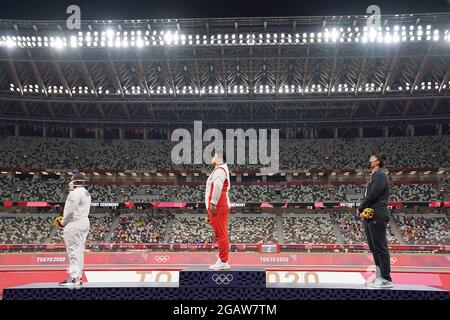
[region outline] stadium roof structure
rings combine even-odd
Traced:
[[[198,120],[220,124],[239,124],[243,123],[289,125],[310,125],[385,124],[450,122],[450,13],[382,15],[380,27],[368,26],[366,16],[292,17],[102,21],[83,21],[79,30],[68,30],[65,21],[26,21],[0,20],[0,120],[4,122],[30,122],[96,124],[162,124],[175,125]]]

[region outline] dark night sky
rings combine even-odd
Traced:
[[[111,0],[107,1],[101,0],[29,0],[25,1],[17,0],[0,0],[0,19],[10,19],[65,20],[67,16],[65,12],[68,5],[75,4],[79,5],[81,9],[82,19],[88,20],[95,19],[134,19],[157,18],[189,18],[255,16],[289,16],[328,15],[357,15],[364,14],[368,5],[375,4],[380,6],[382,14],[411,13],[438,12],[450,12],[450,0],[392,0],[388,1],[372,0],[309,0],[305,1],[299,0],[235,0],[231,1],[215,0],[121,0]]]

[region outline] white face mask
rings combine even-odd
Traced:
[[[70,191],[73,191],[75,187],[79,187],[82,186],[84,181],[80,180],[73,180],[75,181],[71,181],[69,184],[69,187]],[[75,182],[77,182],[76,186],[75,183]],[[80,183],[81,181],[81,185]]]

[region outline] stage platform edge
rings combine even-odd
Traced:
[[[386,289],[377,289],[358,284],[320,284],[266,283],[266,274],[265,269],[234,269],[217,271],[206,269],[187,269],[180,271],[179,283],[143,282],[100,282],[85,283],[80,287],[73,288],[61,287],[56,283],[36,283],[4,289],[3,300],[450,300],[450,292],[433,287],[414,285],[394,285],[394,288]]]

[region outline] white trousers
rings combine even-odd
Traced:
[[[89,232],[90,223],[88,218],[84,218],[79,220],[68,223],[64,228],[63,232],[64,240],[69,260],[69,274],[71,278],[82,277],[83,268],[84,264],[84,254],[86,239]]]

